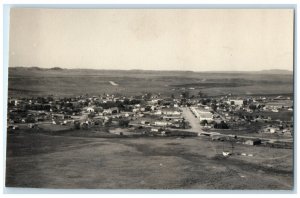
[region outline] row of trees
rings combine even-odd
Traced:
[[[215,122],[209,123],[212,124],[214,128],[219,129],[229,129],[229,125],[223,121],[222,121],[219,123]],[[209,124],[208,121],[206,120],[202,120],[200,123],[200,125],[204,126]]]
[[[106,121],[100,120],[95,120],[93,125],[96,126],[102,126],[107,127],[111,126],[112,123],[112,119],[110,117],[109,120],[104,120]],[[89,124],[84,122],[82,123],[78,121],[75,121],[74,124],[74,128],[77,129],[88,129],[90,127]],[[129,126],[129,122],[131,122],[127,119],[120,119],[118,122],[118,126],[122,128],[125,128]]]

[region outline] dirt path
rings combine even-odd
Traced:
[[[192,113],[189,108],[185,107],[183,108],[181,108],[183,116],[190,124],[190,125],[192,128],[188,130],[198,133],[203,132],[202,128],[201,128],[199,119],[196,118]]]

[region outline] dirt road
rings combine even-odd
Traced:
[[[198,133],[203,132],[202,128],[201,128],[199,119],[194,116],[191,111],[188,107],[183,107],[182,109],[181,107],[183,117],[190,123],[190,125],[192,128],[188,130],[190,131]]]

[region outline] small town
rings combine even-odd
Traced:
[[[188,193],[209,193],[215,190],[221,195],[222,190],[246,193],[267,192],[292,193],[296,191],[297,178],[296,141],[297,134],[296,115],[296,103],[295,26],[296,7],[292,4],[277,6],[212,5],[196,4],[171,6],[164,4],[153,6],[146,5],[117,6],[107,5],[100,7],[92,5],[58,7],[54,6],[8,6],[4,22],[7,26],[4,36],[5,44],[10,44],[4,50],[7,59],[3,63],[4,97],[3,101],[4,129],[4,162],[5,188],[50,189],[55,194],[61,190],[99,190],[105,194],[110,189],[120,190],[125,189],[139,193],[145,190],[168,190],[163,192],[180,193],[176,190],[195,190]]]
[[[142,95],[129,97],[104,94],[97,96],[81,96],[70,98],[56,98],[52,96],[44,97],[20,98],[9,98],[8,103],[8,133],[12,134],[17,132],[21,129],[32,133],[42,133],[45,131],[57,133],[67,131],[79,131],[90,136],[96,135],[139,136],[179,136],[183,137],[204,136],[209,136],[212,140],[229,141],[233,139],[238,143],[253,145],[266,145],[286,148],[291,147],[293,134],[293,117],[288,115],[292,115],[293,109],[292,99],[290,97],[280,96],[237,97],[230,94],[220,97],[203,97],[200,92],[198,96],[189,97],[188,91],[185,91],[176,99],[173,94],[171,97],[163,97],[159,94],[153,94],[149,93]]]

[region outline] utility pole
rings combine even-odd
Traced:
[[[234,146],[234,140],[231,140],[231,149],[232,149],[231,153],[233,154]]]

